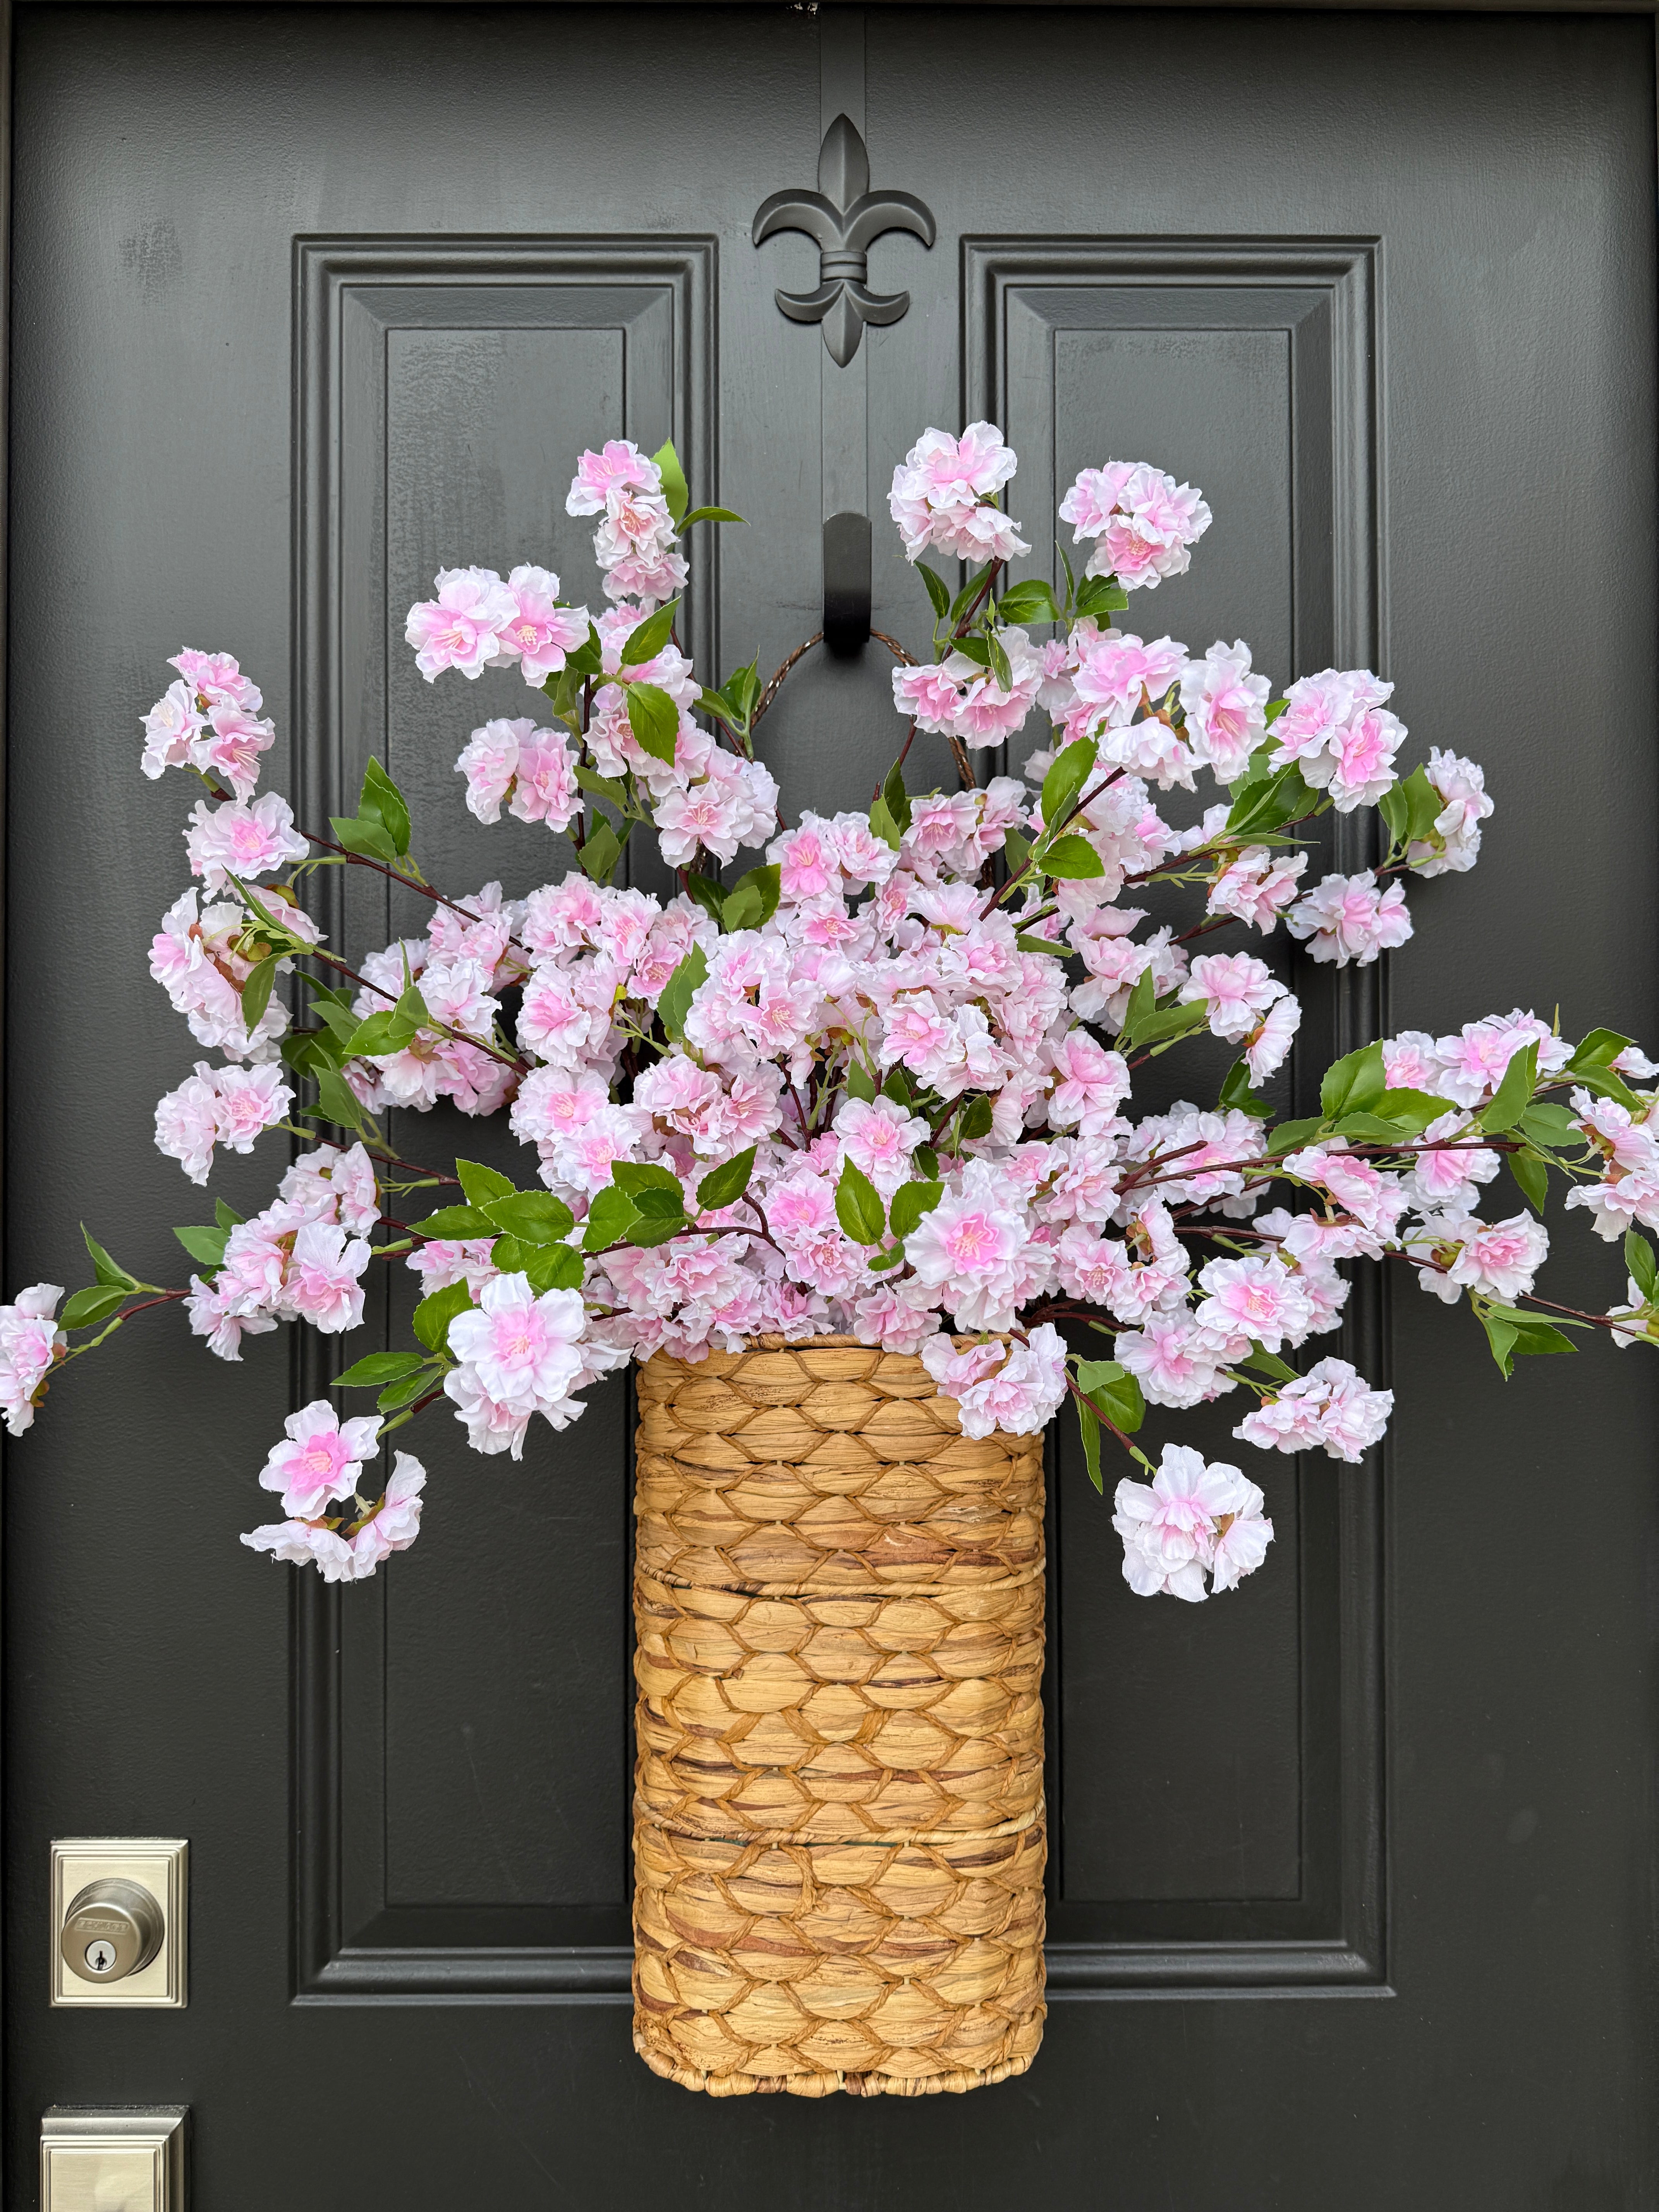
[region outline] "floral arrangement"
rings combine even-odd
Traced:
[[[755,735],[799,651],[765,684],[753,664],[705,684],[678,642],[687,532],[739,519],[689,501],[678,457],[617,441],[580,458],[567,509],[593,517],[605,611],[570,604],[546,569],[447,568],[406,629],[425,678],[517,665],[538,711],[473,729],[456,763],[472,814],[563,835],[577,864],[521,901],[429,883],[398,786],[371,761],[355,816],[301,829],[280,794],[254,795],[273,732],[258,690],[228,654],[187,651],[144,725],[144,774],[179,769],[203,786],[184,836],[192,878],[152,940],[150,970],[209,1054],[155,1108],[156,1143],[193,1183],[272,1130],[304,1142],[263,1212],[178,1229],[195,1270],[182,1288],[141,1283],[88,1236],[94,1281],[72,1296],[40,1283],[0,1310],[0,1408],[20,1435],[62,1369],[140,1314],[177,1304],[219,1358],[286,1320],[341,1335],[360,1325],[371,1267],[409,1267],[422,1280],[409,1348],[369,1352],[337,1378],[378,1410],[343,1419],[322,1399],[293,1413],[258,1477],[283,1514],[242,1542],[350,1582],[416,1540],[425,1471],[384,1441],[428,1410],[448,1407],[480,1453],[521,1455],[532,1419],[563,1429],[593,1380],[631,1358],[836,1333],[921,1358],[969,1436],[1039,1431],[1069,1396],[1097,1486],[1103,1435],[1139,1465],[1115,1493],[1131,1588],[1197,1601],[1255,1571],[1273,1534],[1257,1483],[1174,1442],[1155,1466],[1135,1440],[1147,1406],[1177,1410],[1237,1393],[1241,1443],[1355,1462],[1382,1437],[1393,1402],[1339,1358],[1292,1358],[1340,1322],[1352,1261],[1392,1263],[1448,1305],[1466,1298],[1505,1376],[1516,1356],[1573,1351],[1571,1330],[1659,1341],[1659,1067],[1609,1029],[1571,1042],[1531,1011],[1486,1014],[1444,1037],[1406,1031],[1348,1054],[1324,1073],[1316,1115],[1277,1120],[1261,1094],[1297,1036],[1299,1000],[1249,944],[1283,927],[1318,963],[1366,964],[1412,934],[1404,884],[1468,871],[1492,808],[1478,765],[1439,749],[1407,772],[1390,684],[1364,670],[1322,670],[1273,691],[1242,641],[1205,651],[1119,626],[1133,598],[1183,574],[1212,518],[1198,491],[1142,463],[1085,469],[1061,504],[1065,591],[1006,573],[1030,548],[1003,504],[1016,456],[986,422],[923,435],[894,474],[890,507],[934,616],[929,657],[890,644],[903,744],[867,810],[788,821]],[[302,879],[326,865],[374,869],[427,902],[427,929],[349,963],[300,903]],[[1602,1238],[1622,1238],[1629,1298],[1604,1314],[1571,1310],[1536,1293],[1553,1179]],[[422,1166],[392,1144],[388,1114],[447,1099],[471,1116],[504,1113],[529,1156],[522,1184],[465,1159]],[[1132,1115],[1137,1069],[1202,1033],[1237,1051],[1214,1101]],[[1310,880],[1309,823],[1366,807],[1382,817],[1374,868]],[[614,881],[635,829],[653,830],[680,890],[666,902]],[[945,739],[956,787],[913,793],[904,776],[919,736]],[[1136,898],[1161,884],[1189,895],[1191,926],[1152,927]],[[1036,720],[1021,779],[975,768]],[[1197,792],[1208,776],[1219,795],[1176,827],[1152,795]],[[970,564],[959,589],[925,555]],[[1502,1168],[1515,1188],[1480,1213]],[[297,1017],[275,986],[304,985]]]

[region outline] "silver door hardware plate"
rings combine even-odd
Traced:
[[[52,2005],[182,2008],[187,2002],[187,1844],[184,1839],[76,1838],[54,1840],[51,1846]]]
[[[186,2106],[173,2106],[145,2108],[53,2106],[42,2117],[40,2141],[40,2203],[43,2212],[185,2212]]]

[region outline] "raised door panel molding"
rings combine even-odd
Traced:
[[[1384,1984],[1381,1506],[1377,1471],[1283,1460],[1261,1468],[1278,1535],[1268,1567],[1241,1599],[1195,1608],[1144,1605],[1121,1583],[1117,1542],[1061,1423],[1051,1508],[1054,1557],[1050,1620],[1051,1992],[1060,1997],[1255,1988],[1377,1991]],[[1186,577],[1135,596],[1122,624],[1150,636],[1173,629],[1200,653],[1215,637],[1245,636],[1275,685],[1323,665],[1383,665],[1377,393],[1377,244],[1373,240],[1003,239],[962,241],[963,419],[994,419],[1021,458],[1008,502],[1035,550],[1018,573],[1055,573],[1045,524],[1079,468],[1112,459],[1149,460],[1202,487],[1216,516]],[[1333,979],[1296,956],[1307,1070],[1349,1048],[1380,1012],[1375,969]],[[1387,1381],[1382,1306],[1370,1284],[1355,1288],[1340,1350],[1379,1382]],[[1312,871],[1366,865],[1359,825],[1339,820],[1313,857]],[[1212,1458],[1238,1460],[1230,1400],[1194,1437]]]
[[[295,255],[297,805],[307,819],[353,810],[365,761],[378,757],[409,793],[428,869],[445,884],[502,880],[510,896],[571,864],[568,847],[509,823],[489,830],[465,814],[453,763],[471,727],[493,715],[534,715],[544,702],[512,669],[423,683],[403,638],[404,614],[441,566],[534,562],[560,571],[567,596],[601,608],[588,520],[566,516],[563,496],[576,451],[623,435],[649,451],[672,436],[700,502],[714,494],[714,242],[699,238],[445,239],[301,240]],[[480,1468],[455,1424],[438,1421],[417,1448],[458,1510],[448,1522],[442,1571],[390,1577],[343,1593],[318,1585],[295,1591],[297,2001],[624,1999],[629,1985],[628,1399],[616,1377],[567,1435],[539,1434],[481,1513]],[[325,926],[356,945],[385,944],[425,919],[362,871],[324,870],[317,884]],[[692,549],[692,645],[701,665],[714,665],[718,532],[703,531]],[[326,1389],[330,1344],[307,1333],[295,1403]],[[489,1158],[504,1137],[472,1122],[456,1125],[456,1145]],[[389,1286],[396,1330],[413,1283]]]

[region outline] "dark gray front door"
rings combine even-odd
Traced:
[[[573,453],[606,435],[677,439],[695,489],[750,515],[696,579],[699,662],[771,665],[822,621],[818,526],[833,511],[874,516],[878,627],[924,638],[922,599],[884,520],[890,470],[923,426],[991,416],[1022,455],[1015,506],[1041,552],[1057,493],[1083,464],[1144,456],[1203,486],[1217,522],[1155,617],[1197,645],[1243,634],[1276,676],[1368,661],[1394,678],[1414,736],[1484,758],[1498,807],[1478,874],[1424,886],[1380,1018],[1436,1032],[1517,1003],[1659,1040],[1655,760],[1654,76],[1648,19],[971,9],[21,7],[18,14],[11,538],[9,1289],[70,1267],[82,1216],[140,1273],[179,1279],[171,1228],[200,1204],[149,1140],[151,1104],[196,1055],[144,972],[147,937],[185,883],[177,791],[137,775],[137,722],[181,645],[233,649],[266,689],[306,817],[337,811],[374,750],[417,803],[445,879],[526,890],[549,869],[544,836],[471,823],[450,766],[486,698],[417,679],[400,619],[441,562],[547,560],[588,588],[585,527],[562,512]],[[9,1462],[7,1529],[9,2202],[31,2204],[37,2116],[52,2102],[188,2102],[204,2212],[686,2204],[782,2212],[1060,2207],[1593,2212],[1656,2205],[1652,1606],[1659,1377],[1638,1355],[1532,1363],[1505,1389],[1476,1336],[1411,1294],[1365,1320],[1367,1365],[1400,1399],[1380,1468],[1285,1464],[1266,1477],[1280,1542],[1243,1593],[1200,1609],[1130,1597],[1103,1510],[1066,1449],[1056,1468],[1051,2019],[1030,2075],[964,2100],[710,2102],[652,2078],[628,2045],[626,1406],[620,1388],[514,1468],[433,1427],[427,1531],[374,1584],[331,1595],[239,1549],[264,1451],[308,1380],[280,1334],[222,1368],[166,1316],[65,1379]],[[190,2007],[126,2015],[46,2009],[48,1839],[81,1834],[187,1834],[194,1866]],[[824,125],[844,110],[864,129],[875,181],[925,201],[939,236],[878,240],[870,283],[912,304],[842,367],[773,300],[818,281],[806,239],[750,240],[763,198],[812,183]],[[766,726],[793,805],[862,805],[895,747],[884,657],[803,669]],[[1619,1291],[1613,1255],[1565,1242],[1559,1296],[1604,1306]],[[245,1210],[267,1194],[269,1158],[228,1162],[215,1187]],[[365,898],[352,942],[384,943],[401,918]]]

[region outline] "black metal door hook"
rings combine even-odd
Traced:
[[[823,532],[823,633],[826,647],[834,654],[848,656],[859,654],[872,634],[872,526],[868,516],[847,511],[827,519]]]

